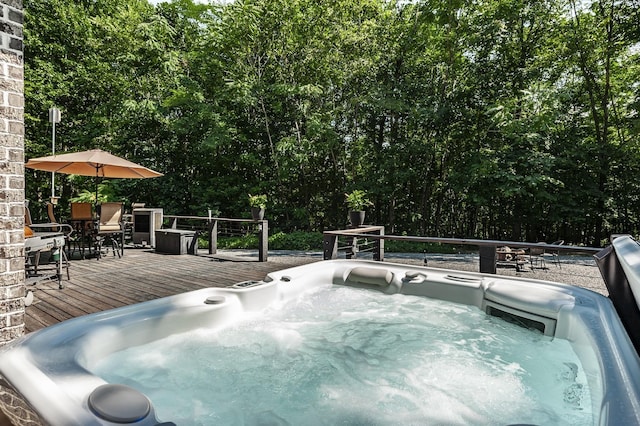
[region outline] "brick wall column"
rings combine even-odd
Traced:
[[[24,322],[25,308],[23,298],[25,294],[24,251],[24,117],[24,90],[23,77],[24,73],[23,48],[23,9],[22,0],[0,0],[0,346],[24,334]]]

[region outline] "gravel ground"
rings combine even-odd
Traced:
[[[557,282],[579,286],[607,296],[609,295],[594,259],[589,256],[560,256],[560,267],[547,261],[547,267],[543,269],[539,268],[531,269],[528,264],[520,271],[516,271],[515,267],[505,266],[498,266],[497,275],[512,276]],[[384,261],[389,262],[425,266],[425,260],[428,267],[475,272],[479,272],[479,254],[442,254],[392,253],[386,252]],[[302,264],[322,260],[322,253],[318,252],[288,251],[269,251],[268,262],[290,263],[298,261]],[[253,251],[233,250],[219,250],[219,254],[237,257],[257,257],[257,253]],[[358,255],[358,259],[371,259],[371,253],[363,253]]]

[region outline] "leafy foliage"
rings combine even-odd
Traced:
[[[344,194],[357,186],[373,203],[367,215],[375,223],[387,226],[387,233],[570,242],[598,245],[611,233],[639,232],[637,173],[640,169],[640,60],[637,46],[639,1],[490,0],[479,2],[428,0],[401,2],[378,0],[237,0],[218,5],[195,4],[190,0],[176,0],[153,7],[143,0],[25,0],[25,133],[27,158],[49,154],[51,129],[45,115],[50,106],[62,109],[62,121],[57,127],[57,153],[99,147],[164,173],[162,179],[109,181],[110,197],[163,207],[168,214],[205,215],[210,208],[226,218],[246,215],[246,193],[269,194],[269,219],[275,232],[315,231],[346,226]],[[27,199],[43,200],[50,191],[46,173],[27,170]],[[94,188],[87,179],[59,179],[61,204]]]
[[[371,201],[367,198],[367,195],[365,191],[357,189],[345,194],[346,202],[350,210],[355,211],[361,211],[366,207],[372,205]]]
[[[249,203],[250,207],[260,208],[262,209],[266,208],[267,200],[267,195],[263,194],[253,195],[249,194]]]

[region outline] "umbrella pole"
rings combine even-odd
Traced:
[[[98,211],[98,201],[99,181],[99,165],[96,165],[96,169],[95,190],[94,211],[94,213],[97,217]]]
[[[56,123],[60,122],[60,110],[54,107],[49,109],[49,120],[52,124],[52,155],[55,156],[56,152],[55,153],[56,139]],[[55,191],[55,172],[51,172],[51,203],[56,204],[55,198],[56,200]]]

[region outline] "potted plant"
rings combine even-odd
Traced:
[[[366,192],[362,190],[355,190],[345,194],[347,204],[349,208],[349,219],[353,228],[361,225],[364,223],[365,215],[364,207],[372,205],[367,196]]]
[[[264,194],[257,195],[253,195],[249,194],[249,203],[251,208],[252,216],[254,220],[263,220],[267,201],[267,196]]]

